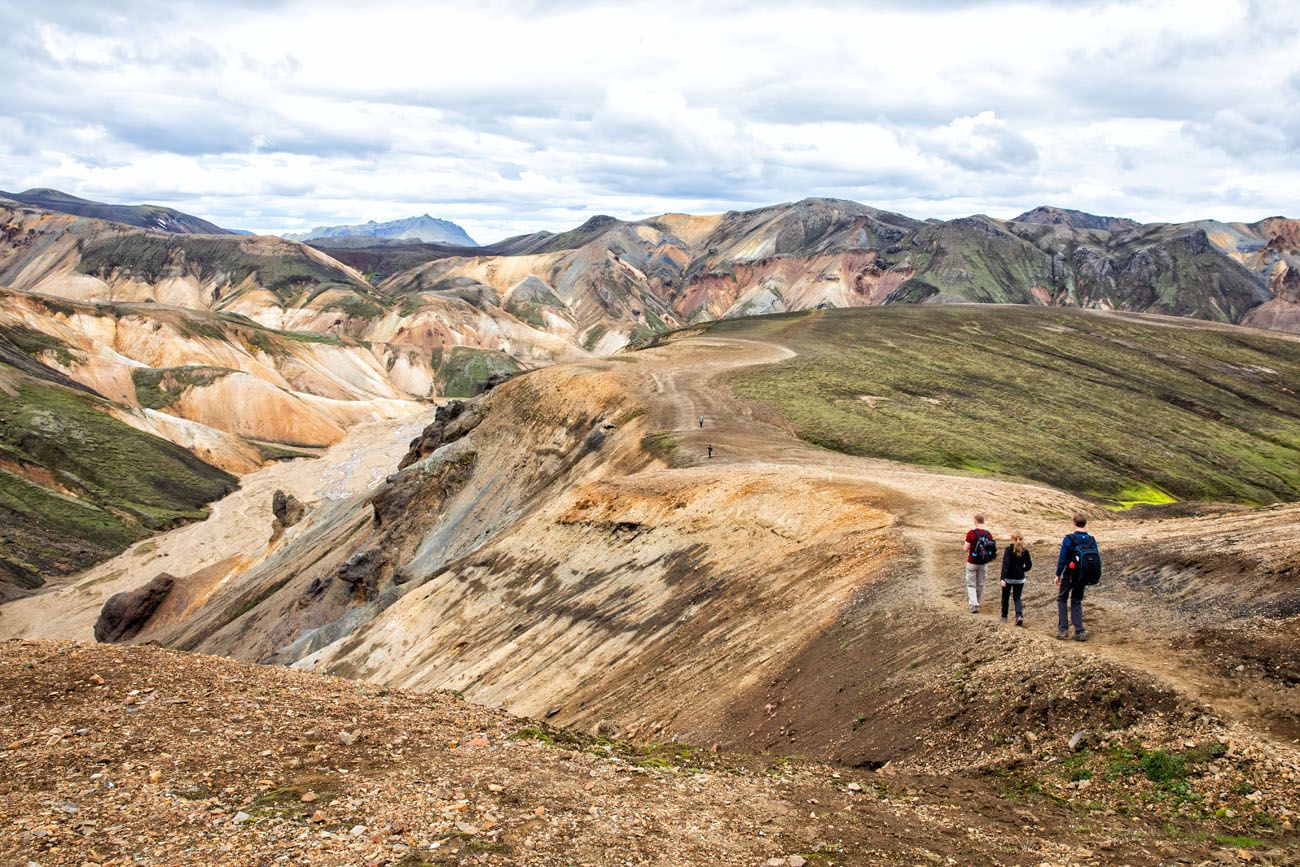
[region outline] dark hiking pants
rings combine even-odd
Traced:
[[[1001,618],[1006,619],[1008,615],[1009,601],[1009,597],[1014,599],[1014,603],[1015,615],[1017,619],[1023,619],[1022,594],[1024,585],[1020,583],[1008,584],[1001,588]]]
[[[1071,580],[1071,576],[1067,575],[1062,576],[1057,596],[1058,616],[1058,630],[1066,631],[1072,621],[1076,633],[1084,633],[1082,600],[1084,596],[1085,586],[1081,581]],[[1067,621],[1067,610],[1069,617]]]

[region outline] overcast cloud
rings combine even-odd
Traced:
[[[52,187],[107,202],[161,202],[231,227],[274,232],[427,213],[459,222],[481,242],[538,229],[563,230],[598,212],[636,218],[667,211],[711,212],[818,196],[843,197],[925,218],[983,213],[1006,217],[1043,202],[1145,220],[1256,219],[1281,212],[1300,217],[1300,2],[941,2],[882,3],[672,2],[597,4],[568,0],[521,3],[386,2],[75,1],[0,5],[0,189]]]

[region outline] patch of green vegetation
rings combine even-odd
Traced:
[[[132,373],[137,399],[142,407],[161,410],[170,406],[182,397],[185,392],[192,388],[208,386],[228,375],[238,372],[229,369],[195,365],[173,368],[156,369],[150,368],[134,368]]]
[[[268,461],[275,461],[292,460],[302,458],[311,458],[316,457],[317,453],[290,448],[277,444],[258,441],[250,441],[258,450],[263,460]]]
[[[82,353],[57,338],[15,322],[0,326],[0,339],[6,339],[18,349],[28,355],[39,360],[42,355],[49,353],[61,366],[69,367],[81,359]]]
[[[804,439],[827,448],[941,469],[976,471],[1043,482],[1120,507],[1179,499],[1259,504],[1300,499],[1300,397],[1290,384],[1300,379],[1300,343],[1250,332],[1225,332],[1147,322],[1138,317],[1102,315],[1082,311],[1018,306],[898,306],[721,320],[705,327],[706,334],[765,339],[795,348],[799,356],[777,364],[738,371],[725,380],[739,396],[760,403],[792,422]]]
[[[1115,498],[1115,504],[1110,507],[1114,510],[1125,510],[1139,506],[1156,505],[1165,505],[1177,502],[1176,498],[1157,488],[1147,485],[1135,485],[1120,492]]]
[[[521,291],[516,291],[506,303],[503,308],[513,316],[539,329],[545,329],[547,324],[542,311],[548,308],[563,310],[565,305],[540,281],[530,280],[529,286]]]
[[[1240,849],[1265,848],[1270,844],[1262,840],[1253,837],[1241,835],[1218,835],[1214,839],[1218,845]]]
[[[424,307],[428,306],[431,303],[420,294],[416,293],[402,295],[400,300],[398,310],[398,314],[402,317],[408,317],[413,315]]]
[[[477,395],[488,378],[497,373],[517,373],[523,369],[514,358],[503,352],[456,346],[445,352],[439,350],[432,356],[432,363],[435,369],[435,391],[438,395],[450,397],[471,397]]]
[[[1140,758],[1140,766],[1146,777],[1153,782],[1160,783],[1166,783],[1186,779],[1188,771],[1185,759],[1180,755],[1172,754],[1162,750],[1156,750],[1147,753]]]
[[[385,312],[384,308],[370,299],[354,293],[350,293],[339,298],[334,299],[327,303],[323,309],[328,310],[341,310],[346,317],[368,320],[380,318]]]
[[[646,434],[641,441],[642,450],[666,463],[670,467],[679,468],[693,465],[681,447],[676,433],[667,431]]]
[[[582,342],[583,348],[590,352],[593,351],[598,342],[600,341],[607,331],[607,327],[603,323],[599,323],[591,328],[586,334]]]
[[[33,568],[42,574],[67,574],[117,553],[152,532],[207,516],[205,504],[234,490],[236,477],[209,465],[181,447],[128,426],[107,415],[108,403],[85,393],[28,377],[0,364],[14,392],[0,400],[0,459],[13,470],[0,472],[0,574],[24,574]]]
[[[683,743],[652,743],[644,745],[637,745],[625,740],[585,734],[538,724],[523,727],[512,735],[510,739],[535,741],[548,745],[603,756],[611,756],[638,767],[663,769],[672,768],[695,771],[715,764],[706,752]]]

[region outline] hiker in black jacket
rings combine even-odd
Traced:
[[[1079,567],[1080,551],[1086,551],[1095,556],[1096,568],[1100,570],[1100,557],[1095,540],[1086,532],[1087,518],[1084,514],[1074,514],[1073,519],[1074,531],[1063,538],[1056,568],[1056,584],[1058,588],[1058,627],[1057,638],[1062,640],[1069,639],[1069,627],[1072,622],[1075,631],[1074,638],[1078,641],[1087,641],[1083,618],[1082,602],[1087,582]]]
[[[1009,598],[1014,599],[1015,617],[1015,626],[1023,626],[1023,617],[1022,594],[1027,572],[1033,567],[1029,549],[1025,544],[1022,533],[1016,531],[1011,534],[1011,544],[1004,550],[1001,569],[1001,622],[1006,623],[1008,619]]]

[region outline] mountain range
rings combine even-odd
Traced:
[[[0,202],[0,381],[12,411],[0,417],[0,479],[47,491],[46,534],[73,540],[74,554],[38,562],[39,548],[15,530],[0,546],[14,581],[76,569],[169,522],[201,516],[203,504],[228,489],[229,480],[275,460],[331,446],[358,424],[416,415],[435,397],[472,395],[494,376],[618,351],[666,331],[718,319],[817,308],[970,302],[1083,307],[1165,314],[1300,333],[1300,222],[1276,216],[1253,223],[1146,224],[1044,206],[1007,221],[978,215],[949,221],[921,220],[843,200],[817,199],[715,215],[666,214],[633,222],[600,215],[567,232],[524,234],[481,247],[350,237],[346,246],[307,245],[276,237],[194,232],[216,227],[183,214],[101,205],[45,190]],[[36,448],[55,399],[115,431],[143,433],[153,445],[123,454],[177,453],[202,463],[175,467],[189,482],[167,486],[169,501],[106,483],[87,487],[83,458],[64,450]],[[16,528],[36,518],[13,508],[3,523]],[[112,221],[66,211],[108,207]],[[68,496],[87,512],[64,509]],[[124,526],[107,533],[103,520]]]
[[[412,241],[468,247],[477,246],[476,242],[456,223],[424,215],[417,216],[380,223],[373,220],[357,225],[320,226],[303,233],[289,233],[282,236],[288,239],[302,241],[319,241],[336,246],[364,245],[367,241],[371,244],[386,241]]]

